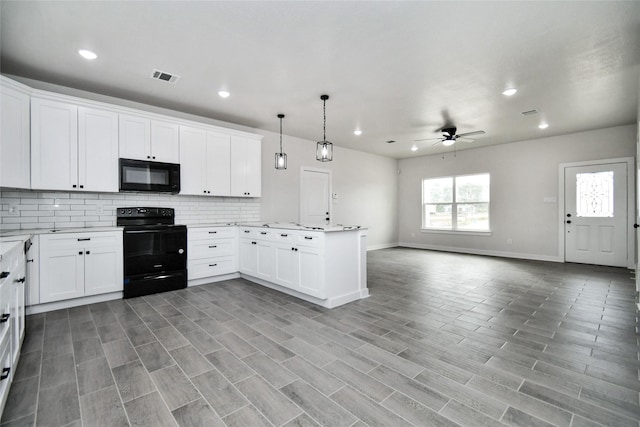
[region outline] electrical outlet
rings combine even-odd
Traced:
[[[507,240],[507,244],[510,245],[514,244],[513,243],[513,242],[512,238],[508,238]]]
[[[17,205],[9,205],[8,215],[11,216],[19,216],[19,213]]]
[[[96,208],[96,214],[99,215],[103,215],[104,213],[104,205],[97,205]]]
[[[416,234],[415,233],[411,233],[411,237],[414,238],[416,237]]]

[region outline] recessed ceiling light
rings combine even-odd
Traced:
[[[417,151],[418,149],[417,145],[415,144],[413,144],[411,148],[411,151]]]
[[[358,136],[362,134],[362,131],[358,129],[356,129],[355,131],[354,129],[354,134]]]
[[[545,129],[549,127],[549,125],[547,123],[543,122],[538,125],[538,127],[541,129]]]
[[[513,96],[517,91],[517,89],[513,88],[508,88],[502,92],[503,95],[508,96]]]
[[[88,60],[93,60],[97,58],[97,54],[96,54],[93,52],[85,49],[81,49],[77,51],[79,55]]]
[[[228,91],[222,90],[218,92],[218,95],[223,98],[227,98],[231,95],[230,94]]]

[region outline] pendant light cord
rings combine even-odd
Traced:
[[[326,142],[326,99],[323,99],[323,114],[324,118],[323,127],[323,142]]]
[[[280,154],[282,154],[282,117],[280,117]]]

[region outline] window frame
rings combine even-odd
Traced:
[[[421,231],[429,233],[479,235],[489,235],[492,233],[491,226],[491,174],[488,172],[476,173],[423,178],[421,184],[421,206]],[[457,202],[457,178],[476,176],[481,176],[483,175],[488,176],[489,182],[489,197],[487,201],[470,202],[466,201],[462,202]],[[476,204],[487,204],[487,215],[488,229],[458,228],[458,205],[473,205]],[[424,188],[426,181],[435,180],[440,179],[451,179],[452,185],[452,197],[450,202],[425,202]],[[451,228],[437,227],[430,227],[426,226],[426,205],[436,206],[441,205],[451,206]]]

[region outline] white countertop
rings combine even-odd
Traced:
[[[73,228],[41,229],[19,230],[14,230],[4,231],[0,233],[0,241],[6,238],[12,238],[17,236],[26,235],[26,236],[44,234],[58,234],[73,233],[96,232],[105,232],[122,230],[122,227],[88,227],[84,228]]]
[[[307,225],[289,222],[282,223],[276,222],[267,223],[259,222],[250,222],[248,223],[237,223],[238,226],[248,227],[269,228],[282,229],[306,231],[325,232],[351,231],[364,230],[367,228],[355,225],[344,225],[340,224],[330,225]]]

